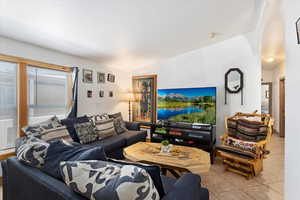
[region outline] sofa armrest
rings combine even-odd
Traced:
[[[8,182],[7,175],[7,164],[6,160],[2,160],[4,161],[1,161],[2,173],[3,174],[2,177],[3,175],[2,180],[2,199],[4,200],[8,200],[7,193],[7,186]],[[1,200],[1,196],[0,198]]]
[[[19,200],[23,199],[38,200],[74,200],[85,200],[87,199],[76,194],[63,182],[50,176],[49,176],[38,169],[27,166],[19,162],[15,157],[11,157],[6,162],[6,168],[4,176],[6,176],[7,180],[6,185],[4,189],[8,199],[3,200]]]
[[[130,130],[139,131],[140,129],[140,123],[138,122],[131,122],[125,121],[126,127],[129,131]]]
[[[193,174],[187,173],[189,174],[185,174],[176,181],[174,185],[172,190],[165,195],[162,199],[163,200],[209,200],[209,193],[207,189],[203,188],[201,188],[201,179],[199,175]]]

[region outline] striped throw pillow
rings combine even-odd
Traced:
[[[41,132],[37,137],[45,141],[49,142],[55,140],[59,140],[61,139],[69,142],[73,141],[69,134],[69,133],[66,126],[61,126],[57,127],[53,127],[55,128],[45,130]]]
[[[114,135],[116,135],[116,133],[114,125],[114,120],[112,119],[109,119],[105,120],[101,120],[95,121],[96,131],[99,137],[99,139],[102,139],[113,136]]]

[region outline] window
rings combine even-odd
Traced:
[[[8,62],[0,61],[0,150],[5,150],[14,147],[15,140],[17,135],[17,78],[17,63]]]
[[[27,94],[28,100],[27,100],[29,108],[28,111],[29,124],[37,123],[48,119],[52,116],[55,115],[60,118],[64,118],[68,111],[69,96],[68,77],[69,73],[61,71],[45,69],[37,67],[29,66],[27,69],[28,84]]]
[[[14,154],[15,139],[18,135],[22,136],[25,134],[19,129],[27,125],[40,122],[50,118],[51,116],[55,115],[61,118],[65,117],[71,104],[72,89],[72,68],[58,65],[45,63],[27,59],[0,54],[0,160],[5,159]]]

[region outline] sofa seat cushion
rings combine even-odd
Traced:
[[[163,186],[165,193],[167,193],[173,190],[175,182],[176,182],[176,179],[175,178],[162,175],[161,179],[162,179]]]
[[[115,151],[117,149],[121,149],[125,147],[126,147],[126,140],[123,138],[119,136],[114,136],[100,140],[94,142],[89,144],[85,144],[84,146],[90,147],[97,146],[101,146],[104,150],[107,153]]]
[[[145,141],[145,140],[147,136],[147,131],[127,131],[122,134],[118,136],[126,140],[126,146],[129,146],[136,143],[141,141]]]

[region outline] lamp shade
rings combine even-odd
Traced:
[[[123,99],[124,101],[128,101],[132,102],[135,101],[135,96],[133,91],[131,90],[127,90],[124,94],[124,98]]]

